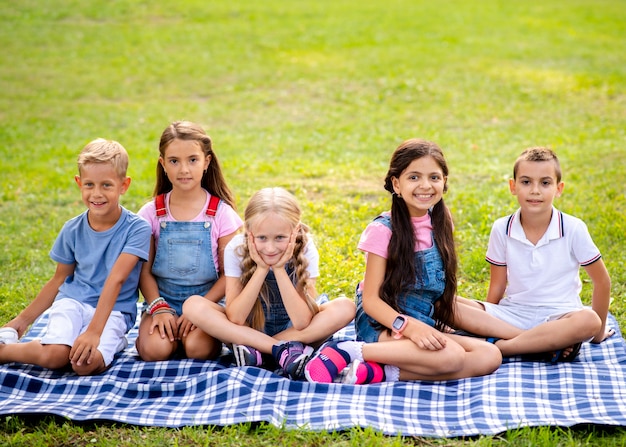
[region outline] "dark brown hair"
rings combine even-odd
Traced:
[[[413,288],[418,270],[415,264],[415,234],[409,210],[403,198],[394,193],[392,178],[399,178],[402,173],[414,160],[428,156],[432,157],[440,167],[446,180],[443,192],[447,191],[448,167],[441,149],[435,143],[419,139],[411,139],[402,143],[393,153],[385,180],[385,189],[392,194],[391,219],[392,234],[388,249],[387,265],[384,279],[381,286],[380,295],[383,300],[398,312],[402,312],[397,298],[404,292]],[[456,292],[457,276],[457,258],[453,233],[453,224],[451,215],[442,198],[432,209],[431,216],[434,238],[442,259],[446,278],[445,287],[442,297],[435,303],[435,319],[439,328],[453,321],[453,305]]]
[[[515,180],[520,162],[525,161],[537,162],[548,161],[553,161],[555,169],[557,183],[561,182],[562,173],[559,161],[555,153],[551,149],[544,147],[532,147],[523,151],[517,159],[514,165],[513,172],[513,178]]]
[[[219,198],[235,209],[235,205],[232,193],[227,185],[223,175],[216,155],[212,148],[212,143],[210,138],[201,126],[195,123],[187,121],[175,121],[168,126],[163,132],[160,139],[159,148],[160,156],[164,158],[167,147],[175,140],[196,141],[200,146],[206,158],[211,156],[211,161],[207,169],[204,173],[201,182],[202,187],[207,190],[210,194]],[[155,196],[171,191],[173,187],[171,181],[169,180],[161,163],[157,162],[156,173],[156,184],[154,192]]]

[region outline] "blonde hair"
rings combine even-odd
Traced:
[[[239,248],[242,259],[242,275],[240,279],[243,287],[247,284],[257,267],[250,255],[248,244],[248,234],[251,228],[269,214],[273,213],[283,218],[290,223],[292,229],[299,225],[299,230],[296,237],[292,260],[288,261],[295,267],[291,277],[296,289],[305,300],[310,310],[315,314],[319,312],[318,306],[308,291],[309,284],[308,261],[305,256],[304,252],[308,239],[308,227],[300,222],[301,210],[295,197],[283,188],[274,187],[261,189],[252,196],[244,212],[245,227],[244,242]],[[265,325],[265,317],[261,301],[265,302],[268,312],[270,307],[269,292],[266,284],[264,284],[259,295],[260,300],[256,301],[248,317],[248,324],[255,329],[262,331]]]
[[[84,166],[93,163],[110,163],[120,178],[126,177],[127,170],[129,162],[129,157],[127,152],[123,146],[116,141],[97,138],[89,143],[83,148],[78,157],[78,170],[80,175]]]

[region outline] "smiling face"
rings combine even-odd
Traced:
[[[76,176],[75,180],[81,191],[82,200],[88,209],[88,216],[90,224],[95,228],[103,224],[106,226],[109,222],[116,222],[121,212],[119,201],[120,196],[126,192],[130,183],[130,177],[121,177],[117,172],[111,163],[87,163],[81,167],[80,175]]]
[[[564,186],[563,182],[557,181],[557,176],[555,164],[552,160],[547,161],[520,161],[517,168],[515,179],[511,179],[509,183],[511,193],[516,196],[520,205],[523,215],[538,215],[544,213],[548,215],[552,212],[553,200],[561,195]]]
[[[175,139],[166,147],[164,156],[160,157],[159,160],[165,171],[168,178],[172,184],[173,188],[180,188],[183,190],[190,190],[201,187],[202,177],[210,162],[210,156],[205,156],[199,143],[193,140],[185,140]]]
[[[425,215],[431,207],[441,200],[447,180],[440,166],[432,156],[425,156],[414,159],[398,177],[392,177],[392,183],[394,191],[397,194],[406,202],[411,217],[420,217]]]
[[[263,260],[267,265],[271,266],[277,263],[288,248],[288,246],[293,227],[290,221],[273,212],[269,212],[265,215],[259,215],[249,228],[254,238],[254,243],[257,251]]]

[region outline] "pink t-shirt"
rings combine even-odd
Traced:
[[[223,236],[228,235],[237,231],[242,227],[242,220],[231,206],[222,201],[220,201],[215,217],[206,216],[206,210],[211,195],[206,191],[206,202],[201,212],[193,219],[189,222],[203,222],[213,220],[213,224],[211,234],[211,242],[212,252],[216,270],[219,271],[218,259],[218,239]],[[170,214],[169,202],[171,191],[165,195],[165,206],[168,214],[159,219],[156,215],[156,208],[154,199],[144,205],[137,214],[150,223],[156,248],[158,245],[160,230],[160,221],[177,221]]]
[[[376,219],[367,225],[361,236],[357,248],[366,253],[372,253],[387,259],[388,257],[388,247],[391,236],[391,229]],[[416,236],[415,252],[433,247],[433,243],[432,234],[432,221],[429,213],[421,217],[411,217]],[[385,215],[390,215],[389,211],[382,214]]]

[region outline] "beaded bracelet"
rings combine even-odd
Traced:
[[[153,315],[156,310],[163,308],[171,308],[167,302],[163,297],[159,297],[156,299],[148,306],[147,311],[148,314]]]
[[[156,313],[158,311],[164,309],[171,309],[171,307],[166,303],[160,303],[156,306],[154,306],[150,309],[149,313],[152,315]]]
[[[168,313],[175,316],[176,312],[173,308],[169,307],[165,308],[162,308],[155,311],[150,315],[155,316],[159,314]]]

